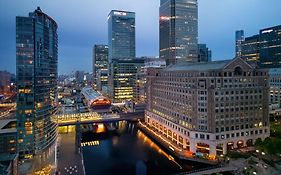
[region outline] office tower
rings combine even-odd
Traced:
[[[206,44],[198,44],[198,62],[210,62],[212,58],[212,53],[210,49],[208,48]]]
[[[107,94],[108,92],[108,69],[99,69],[97,73],[96,88],[97,90],[103,92],[101,93]]]
[[[269,68],[280,68],[281,66],[281,25],[273,27],[272,27],[260,30],[260,34],[259,32],[260,38],[260,61],[259,63],[260,67]]]
[[[239,57],[233,60],[216,61],[203,63],[188,64],[181,64],[170,66],[164,69],[155,68],[148,70],[147,81],[147,109],[145,113],[145,120],[146,124],[154,129],[166,139],[182,147],[183,153],[197,153],[196,155],[210,158],[211,159],[222,154],[226,154],[228,150],[253,145],[258,138],[263,140],[269,136],[268,93],[268,74],[266,69],[257,69],[251,66]]]
[[[270,69],[269,70],[269,89],[270,87],[269,94],[269,98],[270,96],[269,102],[269,106],[270,112],[275,112],[276,109],[278,111],[281,107],[281,68],[272,68]]]
[[[198,7],[197,0],[160,0],[160,8],[159,27],[160,33],[159,37],[160,43],[160,52],[159,54],[161,59],[165,59],[168,65],[186,61],[191,62],[197,62],[198,56],[197,52],[198,36]]]
[[[242,46],[241,45],[244,40],[244,32],[243,30],[240,30],[236,31],[235,39],[236,49],[235,48],[236,53],[236,57],[240,57],[241,55]]]
[[[57,76],[58,46],[57,23],[49,16],[41,11],[39,7],[33,12],[29,13],[29,17],[16,17],[16,69],[17,91],[17,110],[16,114],[17,118],[18,140],[18,150],[20,158],[26,158],[24,159],[34,158],[32,170],[40,169],[48,159],[48,158],[55,149],[53,147],[57,137],[56,124],[51,121],[51,116],[54,112],[57,93]]]
[[[246,37],[244,41],[241,44],[241,58],[246,61],[252,65],[257,65],[257,64],[259,61],[260,56],[259,53],[259,35],[253,35],[255,36],[247,37]]]
[[[110,72],[112,72],[112,76],[108,77],[109,96],[113,99],[114,102],[124,102],[127,100],[132,100],[134,97],[135,88],[136,84],[136,76],[139,71],[144,67],[144,59],[113,59],[111,64],[110,65]]]
[[[127,58],[135,58],[135,13],[133,12],[121,11],[117,10],[113,10],[109,13],[108,18],[108,45],[109,59],[109,63],[111,63],[112,59]]]
[[[100,91],[101,91],[103,86],[107,86],[108,66],[108,46],[106,45],[95,45],[93,51],[93,70],[94,84],[94,88]],[[98,85],[99,83],[99,87]]]
[[[281,66],[281,25],[272,27],[260,30],[259,34],[249,37],[245,38],[245,41],[242,42],[242,48],[241,57],[251,63],[255,63],[257,65],[262,68],[280,68]]]

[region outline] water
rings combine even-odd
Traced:
[[[118,128],[116,133],[108,133],[96,136],[83,135],[82,142],[93,140],[96,146],[88,146],[82,147],[82,151],[83,155],[86,174],[93,175],[166,175],[202,168],[202,165],[192,162],[181,161],[176,159],[168,152],[161,148],[138,129],[136,125],[132,123],[122,122],[111,124]]]

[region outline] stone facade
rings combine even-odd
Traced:
[[[257,138],[264,139],[269,136],[268,93],[269,89],[268,82],[268,74],[267,70],[261,69],[256,69],[239,58],[231,60],[210,62],[206,63],[185,64],[168,66],[166,69],[154,68],[148,70],[147,83],[147,98],[148,102],[145,117],[146,124],[154,128],[176,144],[188,151],[202,155],[213,156],[224,154],[229,150],[252,145]]]

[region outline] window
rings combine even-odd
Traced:
[[[242,75],[242,71],[241,66],[240,68],[239,66],[235,68],[234,73],[235,76],[241,76]]]

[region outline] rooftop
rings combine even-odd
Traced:
[[[85,97],[87,100],[93,100],[99,98],[106,98],[101,95],[101,94],[90,87],[86,87],[84,88],[83,88],[81,92],[82,92],[82,93]]]
[[[204,62],[198,63],[185,63],[177,64],[169,66],[164,70],[166,71],[200,71],[208,71],[221,70],[228,64],[233,60],[223,60],[221,61]]]
[[[0,134],[12,133],[17,132],[17,129],[16,128],[11,126],[11,124],[16,122],[16,119],[3,119],[5,120],[0,120]]]

